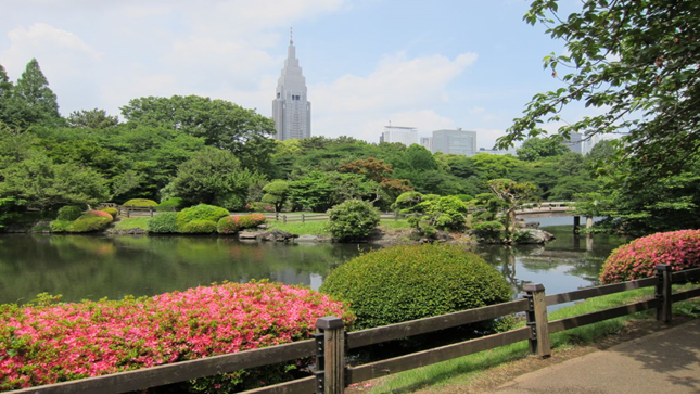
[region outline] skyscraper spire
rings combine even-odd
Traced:
[[[276,138],[280,140],[310,138],[310,104],[307,99],[307,90],[305,81],[299,61],[295,55],[295,49],[293,39],[293,28],[290,28],[290,42],[288,50],[288,58],[284,61],[284,65],[281,71],[276,92],[276,98],[272,103],[272,117],[275,122],[277,133]]]

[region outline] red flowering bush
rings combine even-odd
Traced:
[[[261,224],[265,223],[267,219],[264,215],[258,214],[251,214],[253,215],[229,216],[219,219],[217,223],[217,232],[223,234],[231,234],[241,230],[255,228]]]
[[[603,265],[600,277],[601,283],[613,283],[650,277],[655,275],[655,267],[660,264],[671,265],[674,271],[696,267],[700,267],[700,230],[683,230],[673,232],[657,233],[635,240],[614,250]]]
[[[0,391],[71,380],[221,354],[233,353],[243,350],[285,343],[307,338],[314,330],[316,318],[327,316],[343,316],[348,323],[353,319],[342,304],[304,287],[263,282],[246,284],[232,283],[195,288],[187,291],[168,293],[149,298],[90,301],[75,304],[24,306],[0,305]],[[231,381],[244,386],[245,374],[239,373]],[[45,294],[43,300],[51,298]]]
[[[266,222],[266,217],[261,214],[253,214],[249,215],[244,215],[239,217],[239,221],[241,228],[246,229],[256,228],[257,226],[262,224]]]
[[[249,203],[245,205],[244,209],[248,212],[270,213],[274,213],[276,208],[272,205],[260,202],[252,202],[254,203]]]
[[[89,213],[90,214],[94,215],[108,218],[111,220],[113,220],[113,215],[103,210],[90,210]]]

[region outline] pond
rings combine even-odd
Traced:
[[[265,279],[291,284],[305,284],[316,290],[333,268],[375,246],[363,244],[338,244],[294,245],[263,243],[246,243],[227,237],[67,235],[45,234],[1,234],[0,242],[0,303],[28,303],[39,293],[62,294],[64,302],[74,302],[82,299],[121,298],[126,295],[152,295],[225,281],[243,282]],[[545,246],[520,246],[512,248],[494,245],[476,245],[468,247],[500,271],[512,285],[514,298],[518,296],[525,282],[544,283],[548,294],[560,293],[595,284],[600,266],[613,249],[626,241],[622,237],[608,235],[574,236],[571,225],[546,227],[558,238]],[[573,223],[570,219],[561,223]]]

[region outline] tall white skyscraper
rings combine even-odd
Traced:
[[[442,129],[433,131],[432,144],[433,152],[441,152],[447,154],[458,154],[467,156],[471,156],[477,153],[476,146],[476,132],[469,130],[463,130],[459,128],[455,130]]]
[[[310,138],[310,103],[307,99],[307,89],[301,67],[295,56],[295,48],[293,44],[293,38],[290,33],[290,44],[288,50],[288,56],[281,71],[281,75],[278,80],[278,86],[276,90],[276,99],[272,101],[272,117],[275,122],[277,133],[276,137],[278,140],[299,139]]]
[[[418,137],[417,128],[413,127],[385,126],[382,134],[380,138],[380,142],[390,142],[388,143],[399,142],[404,144],[409,147],[411,144],[418,143]]]

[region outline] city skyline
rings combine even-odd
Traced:
[[[506,0],[440,0],[427,5],[417,0],[298,0],[281,3],[272,1],[208,0],[200,2],[154,0],[147,3],[131,0],[114,3],[68,0],[58,3],[46,0],[3,0],[3,8],[12,11],[0,14],[0,61],[13,81],[20,77],[27,62],[36,57],[57,96],[62,116],[83,109],[101,108],[111,115],[120,115],[118,108],[139,97],[193,94],[230,101],[272,117],[270,102],[287,52],[289,26],[294,26],[294,41],[303,64],[310,101],[314,103],[310,135],[334,138],[344,135],[376,143],[378,131],[389,122],[417,127],[420,137],[428,137],[433,130],[463,128],[478,132],[478,148],[491,148],[535,93],[563,86],[542,67],[542,58],[552,52],[561,52],[564,43],[545,36],[544,27],[527,25],[522,20],[530,1]],[[570,123],[597,110],[573,105],[563,116]],[[575,7],[573,1],[561,7]]]

